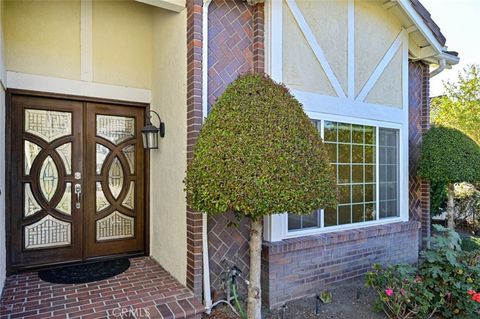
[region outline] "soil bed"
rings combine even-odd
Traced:
[[[343,319],[383,319],[387,317],[382,313],[375,312],[373,308],[376,296],[374,291],[364,286],[364,277],[342,283],[329,290],[332,294],[333,303],[320,305],[320,311],[318,315],[315,314],[316,297],[310,297],[286,303],[286,308],[284,312],[281,308],[271,311],[264,309],[263,314],[263,319],[292,319],[301,318],[330,319],[334,318]],[[233,312],[226,306],[219,306],[212,311],[211,315],[205,315],[203,319],[224,319],[237,318]]]

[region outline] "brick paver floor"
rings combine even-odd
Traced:
[[[31,272],[9,276],[6,281],[0,304],[0,317],[5,319],[22,318],[39,318],[43,319],[52,318],[124,318],[200,318],[203,308],[202,304],[196,299],[190,291],[182,285],[152,259],[148,257],[131,258],[131,267],[123,273],[109,279],[86,284],[53,284],[42,281],[36,273]]]

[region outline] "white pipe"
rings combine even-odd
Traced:
[[[446,67],[446,60],[447,59],[443,58],[439,61],[439,64],[438,68],[437,68],[431,72],[430,73],[430,79],[442,72]]]
[[[207,118],[208,104],[208,9],[212,0],[203,0],[202,23],[202,103],[203,119]],[[212,307],[212,303],[210,281],[209,259],[207,227],[207,213],[202,213],[202,248],[203,270],[203,286],[204,304],[207,314],[210,314]]]

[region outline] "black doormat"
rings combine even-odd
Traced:
[[[76,284],[93,282],[113,277],[126,271],[130,266],[130,262],[128,258],[121,258],[113,260],[94,262],[71,266],[67,266],[59,268],[39,271],[38,276],[43,280],[50,283],[67,284]]]

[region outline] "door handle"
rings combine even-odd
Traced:
[[[82,192],[81,188],[81,184],[75,184],[74,188],[74,192],[76,196],[76,201],[75,205],[76,209],[79,209],[81,206],[81,201],[80,203],[81,196],[81,192]]]

